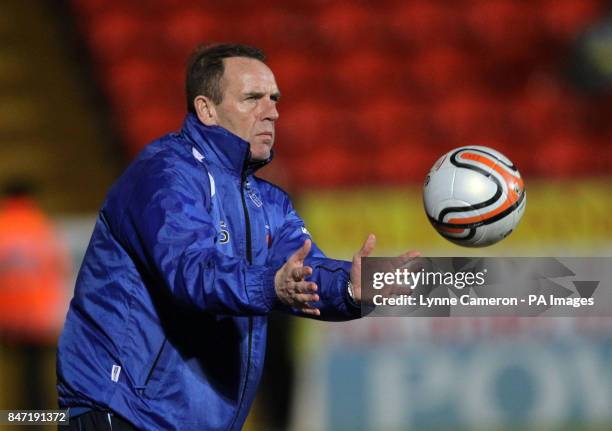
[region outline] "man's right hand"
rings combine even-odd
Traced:
[[[296,308],[306,314],[320,316],[320,310],[312,306],[310,302],[317,302],[319,299],[316,283],[307,281],[304,279],[312,274],[312,268],[308,266],[304,266],[304,261],[311,248],[311,240],[306,240],[300,249],[297,250],[275,274],[275,291],[280,301],[288,306]]]

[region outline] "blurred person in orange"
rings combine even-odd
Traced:
[[[9,407],[35,409],[49,408],[49,402],[45,402],[45,393],[49,392],[43,382],[47,380],[43,374],[46,367],[44,359],[52,353],[58,337],[67,304],[66,288],[70,271],[69,258],[65,248],[49,219],[35,201],[33,187],[28,181],[13,180],[3,188],[0,203],[0,338],[6,358],[13,357],[23,372],[17,379],[23,399],[18,401],[19,405]]]

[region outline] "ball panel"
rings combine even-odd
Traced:
[[[427,214],[432,217],[437,217],[439,213],[437,209],[440,203],[452,197],[452,188],[455,171],[454,167],[450,166],[445,168],[430,172],[424,188],[424,192],[423,196],[425,209]]]
[[[465,228],[448,226],[445,219],[440,220],[439,215],[449,208],[470,208],[470,204],[467,202],[455,199],[447,199],[436,203],[436,204],[432,209],[434,214],[438,214],[438,217],[430,217],[430,221],[433,227],[445,238],[453,242],[464,245],[471,243],[480,239],[481,234],[479,233],[477,228]],[[466,209],[459,214],[465,217],[479,217],[479,213],[478,210],[472,209]]]
[[[487,224],[482,227],[483,231],[483,236],[480,241],[474,244],[475,246],[480,247],[487,246],[496,243],[510,234],[514,228],[515,224],[515,220],[514,211],[503,218],[491,224]]]
[[[496,184],[488,178],[475,171],[463,168],[457,168],[455,175],[452,192],[452,198],[471,203],[475,203],[484,202],[493,198],[498,188]],[[499,201],[497,198],[493,204]]]

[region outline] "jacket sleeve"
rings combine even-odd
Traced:
[[[352,302],[348,293],[348,282],[350,278],[351,262],[328,258],[313,241],[311,251],[305,260],[305,264],[312,267],[313,273],[309,280],[317,283],[320,301],[314,304],[321,312],[320,316],[305,315],[298,309],[285,306],[279,302],[275,308],[300,316],[329,321],[340,321],[349,320],[361,317],[361,308]],[[287,196],[287,211],[283,225],[275,235],[272,244],[270,256],[271,265],[278,267],[284,263],[296,250],[300,248],[306,239],[312,239],[304,223],[291,204]]]
[[[175,172],[155,174],[153,178],[142,179],[129,201],[121,223],[121,235],[138,264],[144,266],[146,275],[153,277],[153,285],[165,287],[178,302],[187,307],[214,313],[240,315],[265,314],[271,311],[277,300],[274,285],[274,276],[277,269],[268,265],[264,266],[249,265],[244,258],[230,257],[217,252],[215,246],[217,235],[207,203],[209,199],[208,185],[182,175],[177,168]]]

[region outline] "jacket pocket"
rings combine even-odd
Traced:
[[[142,384],[137,387],[140,392],[148,397],[154,396],[156,392],[156,385],[154,384],[160,380],[158,374],[160,374],[165,362],[164,357],[167,356],[167,338],[164,338],[162,343],[153,360],[153,361],[144,377]]]

